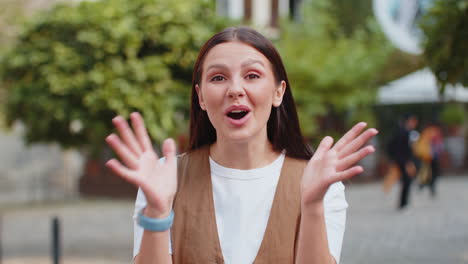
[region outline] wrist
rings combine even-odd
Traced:
[[[301,213],[302,215],[315,216],[320,216],[324,215],[324,208],[323,201],[319,201],[315,202],[307,202],[309,203],[302,202],[301,205]]]
[[[171,211],[170,208],[167,210],[163,210],[157,209],[148,205],[148,206],[144,208],[143,213],[143,215],[148,217],[157,219],[162,218],[166,218],[170,215]]]
[[[170,229],[173,223],[174,217],[174,212],[172,209],[169,213],[167,217],[162,218],[150,217],[142,213],[147,210],[145,208],[138,213],[137,222],[139,226],[148,231],[157,232],[162,232],[166,231]],[[156,214],[160,215],[159,213]]]

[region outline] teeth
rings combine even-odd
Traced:
[[[234,110],[230,112],[233,113],[240,113],[245,112],[247,111],[241,110]]]

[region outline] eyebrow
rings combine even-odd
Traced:
[[[207,71],[213,68],[221,68],[226,69],[228,68],[227,65],[223,64],[213,64],[207,67]]]
[[[258,63],[264,67],[265,67],[264,63],[260,60],[253,59],[249,59],[241,64],[241,67],[245,67],[250,65]],[[227,65],[222,63],[217,63],[219,64],[214,64],[210,65],[207,67],[207,71],[213,68],[220,68],[227,69],[228,67]]]
[[[254,64],[258,63],[259,64],[263,66],[264,68],[264,65],[262,61],[254,59],[250,59],[246,61],[241,64],[242,67],[248,66]]]

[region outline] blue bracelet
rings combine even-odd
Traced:
[[[138,225],[145,229],[146,230],[154,232],[160,232],[168,230],[172,226],[174,217],[174,212],[172,209],[169,216],[165,218],[161,219],[151,218],[144,215],[143,214],[143,208],[138,214],[137,221]]]

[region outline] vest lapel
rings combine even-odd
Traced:
[[[220,245],[216,222],[209,159],[209,146],[205,146],[179,158],[178,171],[178,190],[174,204],[175,218],[171,233],[173,245],[173,257],[174,263],[224,263]]]
[[[261,245],[254,262],[255,264],[272,263],[294,263],[295,257],[296,236],[298,235],[300,220],[300,184],[303,172],[306,162],[302,160],[298,160],[286,157],[282,168],[265,232]]]

